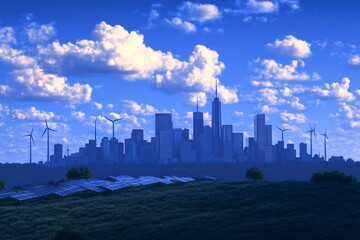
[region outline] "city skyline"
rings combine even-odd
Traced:
[[[81,2],[73,3],[67,0],[60,6],[55,3],[28,4],[24,1],[1,1],[0,8],[0,135],[0,162],[25,163],[29,161],[29,138],[22,137],[32,130],[35,143],[32,147],[32,162],[45,161],[47,152],[46,137],[40,138],[44,131],[46,118],[50,128],[56,130],[50,137],[50,154],[54,150],[53,145],[57,143],[70,146],[75,151],[94,136],[93,128],[96,117],[105,116],[114,119],[123,118],[115,124],[115,136],[122,142],[130,136],[132,129],[144,128],[144,138],[148,140],[156,135],[154,114],[165,112],[172,113],[173,128],[188,128],[192,134],[193,116],[198,102],[199,111],[204,113],[204,125],[211,125],[212,104],[217,84],[222,118],[221,125],[233,125],[233,132],[244,132],[244,138],[253,137],[253,116],[259,113],[265,113],[267,123],[272,125],[272,144],[283,138],[276,125],[283,129],[293,129],[285,132],[285,143],[293,142],[298,152],[298,143],[305,142],[309,148],[309,124],[316,125],[317,140],[313,139],[313,154],[324,155],[324,133],[330,137],[327,143],[327,156],[340,155],[357,160],[357,156],[360,152],[359,130],[360,124],[359,103],[360,85],[357,80],[360,76],[359,40],[355,38],[353,32],[360,17],[356,11],[359,2],[275,0],[264,1],[250,0],[221,3],[214,1],[160,1],[156,3],[123,1]],[[104,118],[99,117],[97,136],[112,137],[112,123]],[[75,7],[83,7],[81,12]]]

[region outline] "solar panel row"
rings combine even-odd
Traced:
[[[143,176],[136,178],[124,175],[121,176],[112,176],[108,177],[114,181],[112,181],[93,179],[89,179],[87,180],[83,179],[60,183],[59,186],[46,185],[42,185],[29,187],[22,191],[16,192],[17,191],[6,190],[0,191],[0,199],[11,198],[21,201],[29,199],[36,198],[53,194],[60,196],[67,196],[71,194],[88,190],[99,193],[106,190],[115,191],[124,188],[132,186],[149,185],[153,184],[160,183],[168,185],[174,183],[174,181],[185,182],[194,181],[195,179],[187,177],[166,176],[162,178],[150,176]]]

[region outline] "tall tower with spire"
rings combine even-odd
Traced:
[[[204,131],[204,127],[203,114],[202,112],[199,112],[198,99],[197,97],[197,101],[196,112],[193,112],[193,146],[195,147],[197,154],[197,160],[200,160],[201,156],[201,151],[200,138]]]
[[[217,95],[217,81],[216,79],[215,86],[215,97],[212,103],[212,144],[213,154],[217,157],[221,157],[222,155],[221,140],[221,128],[222,124],[221,119],[221,103]]]

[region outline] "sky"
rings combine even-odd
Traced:
[[[196,99],[199,98],[199,110],[204,112],[205,124],[211,125],[211,103],[215,95],[215,84],[218,83],[218,94],[222,104],[222,124],[232,124],[235,132],[243,132],[246,138],[253,136],[253,115],[265,112],[267,124],[273,124],[273,144],[281,139],[281,133],[274,125],[292,130],[285,133],[285,142],[294,143],[297,149],[300,142],[309,143],[309,124],[316,125],[317,138],[313,146],[313,153],[324,154],[323,135],[326,129],[328,135],[327,154],[360,160],[360,63],[359,0],[284,0],[168,1],[126,0],[79,1],[1,0],[0,8],[0,162],[25,163],[29,158],[29,138],[25,136],[34,128],[33,162],[46,161],[46,136],[41,138],[45,128],[44,118],[48,120],[49,127],[57,131],[50,133],[50,153],[54,143],[61,143],[73,153],[94,137],[94,120],[98,116],[98,143],[102,137],[111,137],[111,124],[103,116],[123,119],[116,123],[115,134],[120,141],[130,137],[131,129],[144,128],[146,140],[154,135],[154,113],[169,112],[173,114],[174,127],[192,129],[192,112],[196,110]]]

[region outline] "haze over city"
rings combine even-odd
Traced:
[[[89,140],[94,138],[94,120],[98,117],[97,134],[99,138],[112,136],[112,123],[102,116],[124,119],[115,124],[115,135],[121,142],[130,137],[132,129],[143,128],[146,141],[155,135],[155,113],[172,113],[173,128],[187,128],[192,135],[192,112],[196,111],[196,103],[198,98],[199,110],[204,113],[204,125],[211,125],[212,103],[217,82],[219,98],[222,104],[222,125],[233,125],[234,132],[243,132],[246,146],[246,138],[254,136],[254,114],[266,113],[266,123],[287,129],[285,143],[294,143],[297,150],[300,142],[309,143],[309,124],[315,125],[318,137],[313,143],[313,153],[324,155],[322,134],[326,130],[330,139],[328,143],[328,156],[339,155],[357,160],[360,149],[359,133],[360,121],[359,97],[360,59],[359,40],[354,31],[360,18],[357,13],[360,4],[356,1],[299,1],[295,0],[263,1],[219,1],[159,1],[155,3],[147,1],[89,1],[64,1],[60,3],[37,1],[21,1],[21,9],[16,1],[1,1],[0,6],[0,148],[0,162],[26,163],[29,158],[29,139],[22,136],[29,134],[34,126],[33,162],[46,161],[47,156],[46,137],[41,138],[44,132],[46,118],[51,129],[50,148],[51,154],[55,143],[63,144],[65,152],[67,144],[74,153]],[[281,139],[281,132],[273,126],[272,135],[273,145]],[[100,3],[102,11],[95,11]]]

